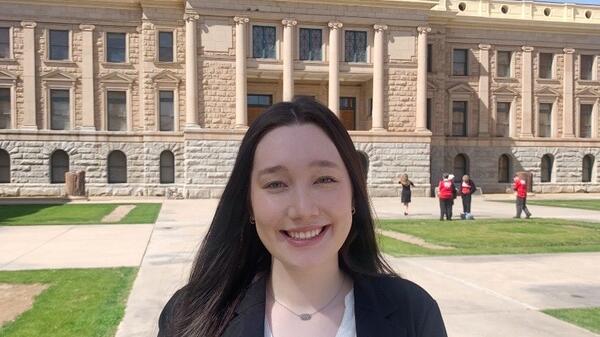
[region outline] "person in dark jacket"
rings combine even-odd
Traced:
[[[474,182],[470,178],[470,176],[465,174],[462,178],[462,181],[460,187],[460,193],[462,201],[463,207],[463,213],[460,218],[467,219],[473,219],[471,214],[471,210],[472,194],[476,191],[476,187]]]
[[[454,187],[453,179],[452,181],[453,176],[447,173],[444,173],[443,176],[438,185],[438,195],[440,207],[440,220],[444,220],[444,218],[451,221],[452,215],[452,211],[453,201],[456,196],[456,190]]]
[[[406,174],[402,174],[401,179],[400,177],[399,183],[402,187],[401,196],[401,203],[403,204],[404,208],[404,215],[406,216],[408,215],[409,205],[411,202],[411,187],[414,187],[414,183],[408,179],[408,175]]]
[[[326,107],[309,98],[300,98],[294,101],[275,104],[254,121],[244,136],[229,180],[223,192],[212,222],[200,248],[187,284],[173,295],[164,308],[158,321],[160,337],[245,337],[286,336],[427,337],[447,337],[442,317],[437,303],[427,292],[415,284],[398,276],[382,257],[378,248],[365,179],[355,147],[339,118]]]

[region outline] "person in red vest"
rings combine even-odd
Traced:
[[[440,220],[444,220],[444,216],[447,220],[451,220],[452,216],[452,210],[453,200],[456,194],[456,191],[454,187],[454,184],[448,173],[444,173],[443,178],[438,185],[438,193],[440,208]]]
[[[527,191],[528,186],[526,180],[521,178],[516,174],[513,179],[513,189],[516,193],[516,216],[513,218],[521,218],[521,213],[524,212],[528,220],[532,216],[526,205]]]
[[[462,178],[460,189],[460,193],[462,201],[463,207],[463,213],[460,218],[467,219],[473,219],[471,212],[471,208],[472,194],[476,191],[476,187],[474,182],[470,178],[470,176],[465,174]]]

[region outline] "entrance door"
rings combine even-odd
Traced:
[[[356,124],[355,126],[356,116],[356,97],[340,97],[340,114],[341,120],[343,124],[347,130],[356,130]]]
[[[249,94],[247,97],[247,101],[248,125],[249,126],[254,122],[259,115],[272,105],[272,95]]]

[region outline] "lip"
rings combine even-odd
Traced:
[[[284,233],[287,230],[281,230],[280,234],[289,245],[296,247],[302,247],[313,246],[318,244],[322,241],[324,237],[330,230],[331,224],[325,225],[316,225],[300,227],[294,228],[293,232],[304,232],[323,228],[323,230],[316,236],[310,239],[295,239],[291,237]]]

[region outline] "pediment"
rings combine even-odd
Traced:
[[[0,70],[0,80],[11,81],[16,81],[18,77],[17,75],[9,71],[5,70]]]
[[[519,92],[509,87],[505,86],[501,86],[493,90],[493,93],[498,96],[518,96],[519,94]]]
[[[102,82],[117,83],[129,84],[133,83],[134,79],[130,77],[116,72],[113,72],[100,77],[100,81]]]
[[[437,86],[432,82],[431,81],[427,81],[427,90],[429,90],[433,91],[437,90]]]
[[[177,84],[182,80],[175,75],[175,74],[168,70],[165,70],[153,76],[152,79],[154,82],[169,83]]]
[[[551,96],[556,97],[561,96],[561,93],[551,88],[547,87],[543,87],[535,91],[535,95],[538,96]]]
[[[41,76],[40,78],[45,81],[55,81],[68,82],[72,82],[76,81],[76,77],[70,74],[62,72],[58,70],[54,70]]]
[[[473,89],[469,86],[463,83],[459,84],[458,84],[447,89],[450,94],[472,94],[474,93]]]
[[[580,90],[579,89],[576,93],[576,96],[581,97],[598,97],[599,95],[598,91],[591,88],[585,88]]]

